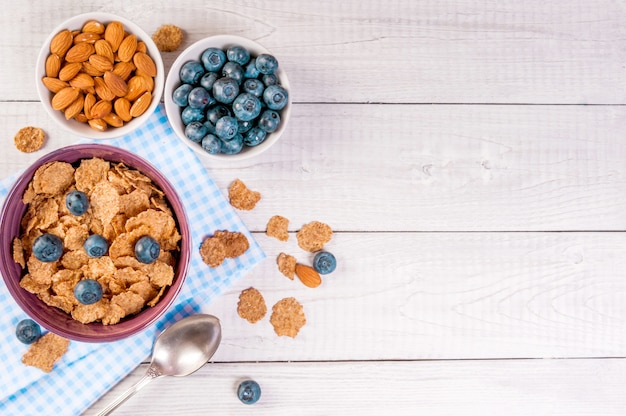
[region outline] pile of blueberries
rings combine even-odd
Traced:
[[[281,123],[280,112],[288,103],[288,92],[282,87],[276,74],[278,63],[275,57],[269,54],[263,54],[253,57],[247,49],[237,44],[224,50],[217,48],[209,48],[203,51],[199,61],[189,61],[182,66],[179,74],[182,84],[174,90],[172,97],[173,102],[182,108],[181,118],[185,128],[186,137],[202,146],[205,151],[211,154],[235,154],[240,152],[244,146],[256,146],[262,143],[270,133],[275,132]]]

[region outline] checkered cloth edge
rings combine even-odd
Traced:
[[[174,304],[165,316],[151,327],[128,339],[105,344],[95,344],[72,341],[68,351],[49,374],[22,364],[20,359],[29,346],[21,344],[15,337],[15,325],[27,316],[12,299],[3,281],[0,281],[0,349],[3,359],[0,365],[0,414],[51,414],[74,415],[82,412],[150,355],[155,336],[164,328],[183,317],[198,312],[201,306],[206,304],[264,259],[265,255],[237,214],[211,179],[194,152],[176,137],[167,120],[161,104],[147,122],[129,135],[100,143],[124,148],[144,158],[160,170],[176,189],[185,207],[192,238],[192,252],[186,281]],[[211,269],[202,262],[198,249],[203,239],[215,231],[224,229],[243,232],[251,244],[247,252],[235,259],[228,259],[219,268]],[[0,200],[4,199],[19,173],[0,181]]]

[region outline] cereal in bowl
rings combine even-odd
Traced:
[[[38,168],[22,198],[27,207],[21,222],[21,234],[13,241],[13,259],[24,269],[20,286],[51,306],[61,309],[81,323],[100,322],[105,325],[115,324],[125,317],[138,313],[146,307],[154,306],[172,283],[181,238],[175,219],[162,191],[146,175],[121,163],[110,162],[99,158],[90,158],[72,164],[64,162],[50,162]]]

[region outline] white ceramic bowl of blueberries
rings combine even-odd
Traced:
[[[288,79],[275,57],[267,49],[250,39],[231,35],[219,35],[202,39],[184,50],[172,65],[167,77],[164,90],[164,101],[168,119],[176,135],[198,154],[210,159],[225,160],[240,160],[258,155],[270,148],[282,135],[289,119],[291,110],[291,98]]]

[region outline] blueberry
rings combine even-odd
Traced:
[[[65,200],[67,209],[74,215],[79,216],[83,215],[87,210],[89,205],[87,195],[83,192],[76,190],[71,190],[66,196]]]
[[[36,322],[31,319],[23,319],[17,324],[16,329],[16,336],[19,341],[25,344],[31,344],[38,340],[41,336],[41,327]]]
[[[288,93],[284,88],[279,85],[272,85],[267,87],[263,93],[263,99],[268,108],[272,110],[279,110],[283,109],[286,105],[288,101]]]
[[[244,70],[245,70],[244,74],[244,78],[251,79],[257,78],[260,73],[258,69],[256,67],[256,58],[253,58],[245,65]]]
[[[313,266],[315,270],[319,273],[323,275],[328,274],[334,271],[336,267],[336,260],[333,254],[329,252],[321,251],[316,254],[313,260]]]
[[[203,109],[212,104],[216,101],[211,97],[209,93],[205,88],[201,87],[194,87],[190,92],[188,98],[188,103],[190,107]]]
[[[191,140],[195,142],[200,143],[204,137],[209,133],[208,128],[201,122],[196,121],[188,124],[185,129],[185,136]]]
[[[215,135],[215,126],[210,120],[206,120],[203,124],[206,128],[207,130],[207,134],[211,134]]]
[[[37,259],[43,262],[53,262],[59,259],[63,252],[63,242],[58,236],[51,234],[45,233],[35,239],[32,249],[33,253]]]
[[[213,106],[208,109],[206,113],[206,117],[208,121],[215,125],[219,119],[225,116],[231,116],[232,114],[229,108],[223,105],[219,104]]]
[[[226,56],[224,52],[220,49],[216,48],[208,48],[202,53],[201,58],[202,64],[207,71],[216,72],[220,70],[226,61]]]
[[[250,54],[247,49],[239,45],[235,45],[228,48],[226,54],[228,60],[236,63],[240,65],[244,65],[249,62],[250,58]]]
[[[173,91],[172,98],[173,102],[177,105],[181,107],[186,107],[188,104],[188,97],[190,92],[193,88],[193,86],[189,84],[182,84]]]
[[[102,236],[97,234],[93,234],[86,239],[84,243],[84,248],[88,256],[92,258],[99,258],[106,254],[108,247],[108,243],[106,239]]]
[[[234,114],[237,119],[244,121],[248,121],[252,120],[257,117],[260,113],[261,109],[261,103],[259,99],[252,94],[248,93],[241,93],[233,102],[232,108]]]
[[[210,154],[216,154],[220,153],[221,149],[221,145],[222,141],[213,134],[207,134],[202,140],[201,145],[204,150]]]
[[[149,236],[143,236],[136,242],[135,247],[135,253],[137,260],[144,264],[148,264],[152,263],[157,260],[160,254],[160,245],[156,240]]]
[[[265,86],[277,85],[280,84],[280,83],[276,75],[272,74],[267,74],[269,75],[263,75],[263,77],[261,79]]]
[[[244,139],[244,144],[248,146],[256,146],[264,141],[266,137],[267,133],[259,127],[254,127],[245,134]]]
[[[221,150],[220,148],[221,153],[227,154],[229,155],[238,153],[242,150],[243,146],[243,138],[241,134],[237,133],[232,139],[227,141],[221,140]]]
[[[265,110],[261,115],[258,120],[258,127],[264,130],[268,133],[274,132],[278,127],[280,123],[280,116],[277,111],[271,110]]]
[[[196,61],[188,61],[181,67],[179,75],[182,82],[188,84],[197,84],[205,72],[203,65]]]
[[[257,97],[261,97],[263,94],[264,88],[265,88],[264,84],[260,81],[256,79],[248,79],[244,81],[243,85],[243,89],[245,92],[250,93]]]
[[[200,85],[208,91],[212,90],[212,87],[214,83],[218,78],[219,77],[217,73],[213,72],[209,72],[204,74],[200,80]]]
[[[267,54],[261,54],[256,57],[256,66],[260,73],[265,74],[274,74],[278,67],[278,63],[275,57],[271,55]]]
[[[238,387],[237,393],[238,397],[242,403],[250,405],[256,403],[261,396],[261,391],[260,387],[258,383],[252,380],[246,380],[242,381]]]
[[[237,118],[229,116],[224,116],[217,121],[216,126],[216,135],[221,139],[225,141],[231,140],[238,132],[238,127]]]
[[[98,281],[91,279],[83,279],[76,284],[74,288],[74,296],[81,304],[90,305],[95,303],[102,299],[102,287]]]
[[[255,124],[253,120],[247,121],[243,121],[239,119],[238,120],[238,133],[241,133],[242,135],[250,130],[253,126]]]
[[[222,76],[231,78],[235,80],[239,85],[243,82],[244,76],[244,71],[242,67],[238,63],[232,62],[227,62],[222,69]]]
[[[214,98],[218,101],[222,103],[229,104],[235,99],[239,92],[239,86],[236,80],[228,77],[224,77],[215,81],[214,85],[212,90]]]
[[[203,109],[197,108],[193,108],[188,106],[183,109],[181,116],[182,123],[186,125],[194,121],[198,121],[203,122],[205,119],[205,114]]]

